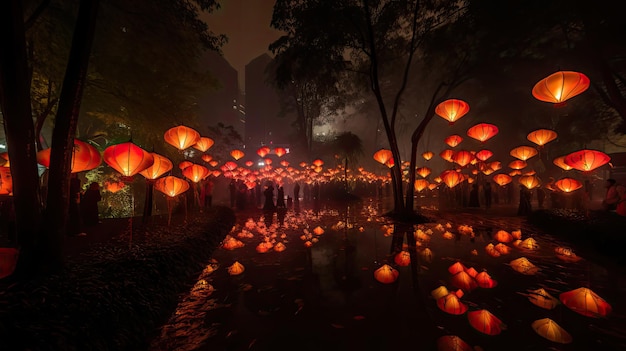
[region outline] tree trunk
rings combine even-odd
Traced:
[[[94,36],[99,0],[81,0],[70,52],[59,103],[51,145],[51,158],[49,170],[48,193],[45,219],[47,228],[50,232],[48,246],[51,262],[62,263],[62,249],[63,237],[68,217],[69,199],[69,182],[74,138],[86,77],[91,49]]]
[[[37,269],[41,258],[38,251],[42,248],[39,230],[41,215],[41,205],[39,192],[34,128],[32,120],[32,115],[28,74],[25,33],[23,18],[22,0],[5,0],[0,2],[0,71],[0,105],[2,110],[9,157],[11,161],[11,169],[17,238],[21,251],[17,269],[17,274],[23,273],[27,275]]]

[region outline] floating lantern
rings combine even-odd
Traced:
[[[227,270],[230,275],[237,275],[241,274],[245,271],[245,267],[240,263],[237,261],[235,261]]]
[[[452,188],[459,184],[463,179],[463,175],[457,172],[452,170],[447,170],[449,171],[444,171],[441,176],[443,182],[450,188]]]
[[[459,166],[464,167],[469,164],[475,159],[473,154],[470,152],[465,150],[461,150],[461,151],[456,152],[453,157],[453,161],[459,165]]]
[[[463,139],[461,136],[455,134],[449,136],[444,139],[444,142],[448,145],[453,148],[459,145]]]
[[[497,286],[497,281],[491,278],[491,277],[487,272],[483,271],[483,272],[477,274],[475,278],[476,281],[479,287],[484,288],[493,288]]]
[[[398,271],[392,267],[386,264],[374,271],[374,275],[375,279],[381,283],[386,284],[392,283],[396,281],[399,275]]]
[[[537,273],[540,269],[536,266],[532,264],[529,260],[524,257],[520,257],[520,258],[514,260],[510,262],[510,266],[516,271],[519,273],[526,275],[533,275]]]
[[[450,274],[455,274],[459,272],[465,271],[467,268],[460,262],[456,262],[449,267],[448,270]]]
[[[499,243],[494,246],[494,249],[502,255],[506,255],[510,253],[511,252],[511,248],[506,245],[502,243]]]
[[[261,157],[263,158],[264,157],[268,154],[270,153],[271,149],[269,147],[265,146],[258,148],[257,150],[257,154]]]
[[[461,302],[457,295],[454,293],[449,293],[443,297],[442,297],[437,300],[437,306],[443,311],[450,314],[456,315],[460,315],[466,312],[468,308],[465,304]]]
[[[459,119],[464,116],[468,113],[470,108],[468,104],[464,101],[456,99],[449,99],[438,104],[435,109],[435,113],[439,116],[448,121],[451,126]]]
[[[512,181],[512,179],[509,175],[505,174],[496,174],[498,175],[494,175],[492,179],[493,179],[494,182],[501,186],[504,186]]]
[[[454,335],[446,335],[438,338],[437,343],[437,351],[473,351],[474,349],[468,344],[459,337]]]
[[[227,239],[226,237],[221,246],[225,249],[229,250],[233,250],[244,246],[243,242],[231,236],[227,235]]]
[[[600,151],[594,150],[581,150],[565,156],[564,163],[573,168],[585,172],[589,172],[608,163],[611,159],[608,155]]]
[[[425,178],[431,173],[431,169],[427,167],[421,167],[416,169],[416,173],[422,177]]]
[[[183,169],[183,175],[188,179],[195,183],[197,183],[206,178],[211,172],[205,167],[201,165],[195,164],[192,165]]]
[[[410,263],[410,253],[407,251],[405,251],[404,250],[397,253],[394,258],[394,262],[399,266],[408,266]]]
[[[523,240],[517,247],[521,249],[532,250],[536,250],[540,248],[540,247],[536,240],[532,238],[528,238],[524,240]]]
[[[383,149],[381,149],[374,153],[373,158],[378,162],[382,164],[386,164],[389,160],[391,160],[393,156],[391,150]]]
[[[474,290],[477,286],[477,282],[468,274],[464,270],[453,275],[451,281],[454,286],[468,292]]]
[[[510,155],[520,160],[525,161],[533,157],[538,153],[536,149],[533,147],[523,145],[515,148],[510,151]]]
[[[565,163],[565,157],[567,156],[562,156],[555,158],[553,161],[554,164],[560,168],[566,171],[573,169],[574,168]]]
[[[324,165],[324,161],[321,160],[321,159],[317,159],[313,161],[312,164],[317,167],[322,167]]]
[[[155,184],[155,189],[159,191],[172,198],[177,196],[183,193],[189,189],[189,183],[182,179],[178,178],[174,176],[169,176],[158,179]]]
[[[181,162],[180,162],[178,166],[180,170],[184,170],[184,169],[193,165],[194,163],[190,161],[186,160]]]
[[[236,160],[238,160],[244,157],[245,155],[246,154],[242,151],[238,149],[235,149],[230,152],[231,157],[232,157]]]
[[[265,253],[272,249],[273,248],[273,244],[270,242],[260,242],[256,247],[256,251],[259,253]]]
[[[570,334],[556,323],[552,320],[548,318],[545,318],[534,321],[531,325],[534,331],[541,336],[551,341],[558,343],[564,344],[568,344],[572,342],[572,338]]]
[[[529,175],[525,175],[527,176],[521,176],[518,180],[520,184],[521,184],[529,190],[538,187],[540,184],[540,179],[535,176]]]
[[[476,158],[481,161],[485,162],[485,161],[493,156],[493,152],[489,150],[485,149],[478,151],[475,155]]]
[[[275,154],[279,157],[281,157],[287,153],[286,149],[282,147],[278,147],[274,149],[274,154]]]
[[[559,303],[558,299],[552,296],[543,288],[538,289],[529,291],[528,298],[530,302],[539,307],[550,310],[555,308]]]
[[[313,233],[317,235],[321,235],[324,234],[324,229],[319,226],[317,226],[317,227],[313,229]]]
[[[227,161],[223,166],[226,171],[234,171],[238,166],[235,162],[231,161]]]
[[[527,139],[540,147],[541,147],[557,138],[557,134],[555,131],[547,129],[538,129],[528,134]]]
[[[468,136],[481,142],[485,142],[497,134],[499,130],[496,125],[484,123],[480,123],[468,129],[467,134]]]
[[[527,165],[528,164],[524,161],[520,160],[515,160],[513,161],[508,164],[509,168],[516,170],[520,170],[526,167]]]
[[[581,287],[577,289],[566,292],[559,295],[559,298],[562,303],[573,311],[585,316],[597,318],[606,317],[612,310],[612,306],[590,289]]]
[[[192,147],[202,152],[206,152],[209,149],[214,145],[214,140],[210,138],[206,137],[200,137],[200,138]]]
[[[587,90],[590,84],[590,81],[588,77],[582,73],[570,71],[559,71],[539,81],[532,89],[532,95],[538,100],[555,104],[555,106],[562,106],[565,102],[567,100]]]
[[[424,179],[416,179],[414,183],[414,189],[418,192],[420,192],[426,188],[430,185],[428,181]]]
[[[447,149],[440,153],[440,157],[449,162],[453,162],[453,158],[455,153],[453,150]]]
[[[478,272],[472,267],[470,267],[466,269],[465,272],[473,278],[475,278],[478,274]]]
[[[506,231],[502,230],[500,230],[494,235],[494,239],[502,243],[507,243],[512,241],[513,239],[512,235]]]
[[[449,294],[449,293],[448,289],[444,286],[439,286],[439,287],[431,291],[431,296],[437,300],[441,299],[440,298],[444,297]]]
[[[170,129],[165,132],[164,138],[167,143],[175,147],[180,150],[184,150],[200,141],[200,134],[193,129],[185,126],[178,126]]]
[[[147,179],[153,180],[158,178],[173,168],[173,164],[169,159],[165,157],[155,153],[150,153],[153,157],[154,162],[151,166],[143,170],[139,173]]]
[[[434,155],[434,153],[430,151],[425,151],[427,152],[422,153],[422,157],[427,161],[429,161]]]
[[[572,192],[581,188],[582,188],[583,184],[579,181],[575,179],[571,178],[563,178],[555,182],[555,186],[560,190],[566,193]]]
[[[468,312],[468,319],[471,326],[480,332],[489,335],[497,335],[501,333],[501,331],[506,329],[506,325],[503,324],[502,321],[488,311],[484,309],[483,310]]]
[[[130,177],[151,166],[154,161],[153,155],[131,142],[127,142],[110,146],[106,148],[103,154],[104,161],[110,166],[126,177]]]

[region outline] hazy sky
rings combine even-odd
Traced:
[[[243,89],[245,65],[253,59],[262,54],[268,52],[268,45],[280,36],[280,32],[270,28],[273,6],[276,0],[221,0],[221,9],[210,14],[202,15],[212,32],[219,34],[226,34],[230,40],[222,49],[224,56],[228,61],[239,73],[240,88]]]

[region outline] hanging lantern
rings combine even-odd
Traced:
[[[455,156],[455,151],[448,149],[446,149],[440,153],[440,157],[449,162],[454,162],[453,160],[454,154]]]
[[[281,157],[287,153],[285,148],[281,147],[278,147],[274,149],[274,154],[275,154],[279,157]]]
[[[410,252],[406,251],[403,250],[396,254],[394,258],[394,262],[399,266],[408,266],[410,263]]]
[[[211,155],[207,154],[203,154],[201,157],[201,159],[205,162],[210,163],[212,160],[213,159]]]
[[[547,129],[538,129],[528,134],[527,139],[540,147],[540,148],[551,141],[555,140],[557,138],[557,134],[555,131]]]
[[[457,152],[456,152],[453,157],[453,161],[459,165],[459,166],[464,167],[474,160],[474,155],[470,152],[465,150],[461,150]]]
[[[271,150],[270,148],[266,146],[263,146],[258,149],[257,150],[257,154],[261,157],[263,158],[264,157],[268,154],[269,154]]]
[[[540,269],[536,266],[532,264],[529,260],[524,257],[520,257],[520,258],[514,260],[509,263],[512,268],[519,273],[526,275],[533,275],[537,273]]]
[[[492,177],[494,178],[492,178],[495,183],[501,186],[504,186],[512,181],[512,179],[509,175],[500,173],[502,174],[497,174]]]
[[[178,126],[170,129],[165,132],[164,138],[167,143],[175,147],[180,150],[184,150],[197,143],[201,138],[199,133],[193,129],[185,126]]]
[[[475,350],[472,347],[459,337],[454,335],[446,335],[438,338],[437,343],[437,350],[442,351],[471,351]]]
[[[202,152],[206,152],[209,149],[214,145],[214,140],[210,138],[206,137],[200,137],[198,141],[194,144],[193,143],[192,147]]]
[[[563,178],[555,182],[555,186],[562,191],[566,193],[572,192],[581,188],[582,188],[583,184],[579,181],[575,179],[571,178]]]
[[[448,145],[453,148],[459,145],[463,139],[461,136],[455,134],[449,136],[444,139],[444,142]]]
[[[422,157],[427,161],[429,161],[434,155],[434,153],[430,151],[425,151],[427,152],[422,153]]]
[[[267,166],[272,164],[273,162],[271,158],[266,158],[264,159],[263,160],[264,164]]]
[[[206,178],[210,173],[210,171],[205,167],[201,165],[196,164],[193,164],[193,165],[185,168],[182,173],[188,179],[195,183],[197,183]]]
[[[414,183],[414,189],[418,192],[420,192],[429,186],[429,182],[427,180],[423,179],[416,179]]]
[[[398,271],[392,267],[386,264],[385,264],[373,272],[376,280],[384,284],[387,284],[392,283],[396,281],[399,275]]]
[[[169,159],[165,157],[155,153],[150,153],[153,157],[154,162],[151,166],[139,172],[143,176],[147,179],[153,180],[158,178],[173,168],[173,164]]]
[[[562,156],[555,158],[553,161],[554,164],[560,168],[566,171],[573,169],[574,168],[565,163],[565,157],[567,156]]]
[[[568,344],[572,342],[572,338],[570,334],[556,323],[552,320],[548,318],[545,318],[534,321],[531,325],[534,331],[541,336],[551,341],[558,343],[564,344]]]
[[[585,172],[589,172],[608,163],[611,159],[608,155],[600,151],[594,150],[581,150],[565,156],[564,163],[573,168]]]
[[[439,309],[447,313],[455,315],[460,315],[464,314],[467,310],[468,306],[461,302],[457,295],[454,293],[448,293],[446,296],[442,297],[437,300],[437,305]]]
[[[555,104],[555,106],[561,106],[565,104],[565,101],[587,90],[590,84],[590,81],[588,77],[582,73],[570,71],[559,71],[539,81],[532,89],[532,95],[538,100]]]
[[[499,132],[498,127],[492,124],[482,123],[474,126],[468,129],[467,134],[470,137],[484,143],[484,142],[488,140],[494,136]]]
[[[177,196],[183,193],[189,189],[189,183],[182,179],[178,178],[174,176],[166,176],[157,180],[155,184],[155,189],[159,191],[172,198]]]
[[[386,164],[393,156],[391,150],[383,149],[381,149],[374,153],[373,158],[378,162],[382,164]]]
[[[209,163],[209,164],[211,167],[215,167],[220,163],[216,160],[211,160]]]
[[[552,296],[543,288],[538,289],[529,291],[528,298],[530,302],[539,307],[550,310],[555,308],[559,303],[558,299]]]
[[[106,148],[103,154],[104,161],[110,166],[126,177],[130,177],[151,166],[154,161],[152,154],[144,150],[131,142],[128,142],[110,146]]]
[[[238,160],[244,157],[245,155],[243,151],[236,149],[230,152],[231,157],[232,157],[236,160]]]
[[[280,165],[284,167],[288,167],[289,166],[289,162],[285,160],[282,160],[280,163]]]
[[[479,160],[484,162],[488,159],[493,156],[493,152],[489,151],[491,150],[484,149],[479,151],[475,154],[475,157]]]
[[[501,331],[506,329],[506,325],[505,325],[496,317],[487,310],[483,309],[483,310],[468,312],[468,319],[471,326],[480,332],[489,335],[497,335],[501,333]]]
[[[453,188],[454,187],[464,180],[463,175],[453,170],[448,170],[443,172],[441,176],[442,180],[449,188]]]
[[[484,288],[493,288],[497,286],[497,281],[491,278],[491,277],[487,272],[483,271],[483,272],[477,274],[475,278],[476,281],[479,287]]]
[[[181,162],[180,162],[178,166],[180,170],[184,170],[184,169],[193,165],[194,164],[190,161],[186,160]]]
[[[510,155],[520,160],[525,161],[526,161],[534,156],[538,153],[536,149],[532,147],[528,146],[520,146],[515,148],[510,151]]]
[[[245,271],[245,267],[240,263],[237,261],[235,261],[232,265],[227,268],[229,275],[237,275],[241,274]]]
[[[449,125],[453,125],[457,120],[464,116],[468,113],[470,108],[468,104],[464,101],[456,99],[449,99],[438,104],[435,109],[436,114],[449,122]]]
[[[231,161],[227,161],[223,166],[227,171],[231,171],[235,170],[238,166],[235,162]]]
[[[604,317],[611,313],[612,309],[611,305],[590,289],[581,287],[577,289],[566,292],[559,295],[559,298],[562,303],[573,311],[585,316],[597,318]]]
[[[245,164],[245,166],[250,167],[254,165],[254,162],[249,160],[250,161],[246,161]]]
[[[520,170],[526,167],[527,167],[527,163],[525,161],[519,160],[515,160],[511,162],[508,164],[509,168],[516,170]]]
[[[431,173],[431,169],[427,167],[421,167],[416,169],[416,173],[422,177],[425,178]]]
[[[74,145],[72,150],[71,169],[71,173],[76,173],[84,171],[88,171],[96,168],[101,164],[102,158],[98,150],[88,143],[74,138]],[[51,149],[49,148],[37,152],[37,162],[43,166],[49,169],[50,161]],[[8,160],[4,167],[10,166]]]
[[[488,167],[495,171],[497,171],[501,169],[502,167],[501,162],[497,161],[492,161],[494,162],[489,163]]]
[[[522,176],[518,179],[519,183],[526,187],[526,188],[530,190],[539,186],[540,184],[540,180],[536,176],[528,175],[526,176]]]

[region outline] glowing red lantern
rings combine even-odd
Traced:
[[[455,171],[451,170],[446,170],[448,171],[444,171],[441,175],[442,181],[450,188],[452,188],[459,184],[463,179],[463,175]]]
[[[139,172],[142,175],[147,179],[153,180],[158,178],[173,168],[172,162],[167,158],[156,153],[152,153],[153,158],[154,160],[153,164],[149,167]]]
[[[468,136],[481,142],[485,142],[494,136],[499,132],[498,127],[492,124],[482,123],[474,126],[468,129],[467,134]]]
[[[399,266],[408,266],[410,263],[410,253],[407,251],[400,251],[400,252],[396,254],[394,258],[394,262]]]
[[[566,292],[559,295],[559,298],[562,303],[573,311],[585,316],[598,318],[606,316],[611,313],[612,309],[611,305],[590,289],[581,287],[577,289]]]
[[[252,161],[246,161],[245,164],[248,168],[249,167],[253,166],[254,162]]]
[[[282,160],[280,163],[280,165],[284,167],[288,167],[289,166],[289,162],[285,160]]]
[[[197,143],[201,138],[199,133],[195,130],[191,128],[184,126],[178,126],[172,128],[165,132],[164,138],[167,143],[175,147],[180,150],[184,150],[193,145]]]
[[[427,161],[431,159],[434,155],[434,153],[430,151],[425,151],[427,152],[422,153],[422,157]]]
[[[392,283],[396,281],[399,275],[398,271],[392,267],[386,264],[385,264],[373,272],[376,280],[384,284],[388,284]]]
[[[414,189],[419,192],[420,192],[426,188],[430,185],[428,181],[424,179],[416,179],[414,183]]]
[[[463,314],[468,310],[468,306],[461,302],[458,296],[454,293],[449,293],[442,297],[437,300],[437,304],[438,308],[447,313],[455,315],[459,315]]]
[[[435,109],[435,113],[439,116],[448,121],[450,125],[453,125],[455,121],[456,121],[468,113],[470,108],[468,104],[464,101],[456,99],[449,99],[437,105]]]
[[[489,151],[491,150],[484,149],[479,151],[475,154],[475,157],[479,160],[484,162],[488,159],[493,156],[493,152]]]
[[[483,271],[483,272],[477,274],[475,278],[477,283],[479,287],[484,288],[493,288],[497,286],[497,281],[491,278],[491,277],[488,273]]]
[[[210,173],[210,171],[205,167],[197,164],[193,164],[193,165],[186,168],[182,172],[185,177],[195,183],[197,183],[202,180],[206,178]]]
[[[461,136],[455,134],[449,136],[444,139],[444,142],[448,145],[453,148],[459,145],[463,139]]]
[[[512,181],[512,179],[509,175],[505,174],[498,174],[493,176],[493,181],[499,185],[502,186],[504,186]]]
[[[608,155],[600,151],[594,150],[581,150],[565,156],[564,163],[571,167],[580,171],[589,172],[608,163],[611,159]]]
[[[449,162],[454,162],[453,159],[455,153],[453,150],[447,149],[440,153],[440,157]]]
[[[453,275],[452,280],[452,284],[457,287],[467,292],[474,290],[477,286],[477,282],[470,275],[464,271],[461,271]]]
[[[236,163],[232,161],[229,161],[224,164],[224,168],[229,171],[233,171],[234,170],[238,167]]]
[[[528,134],[527,139],[540,147],[542,147],[549,142],[557,138],[557,134],[555,131],[547,129],[538,129]]]
[[[71,169],[71,173],[74,173],[91,170],[98,167],[102,160],[101,156],[97,149],[90,144],[74,138],[74,144],[72,152]],[[51,149],[49,148],[37,152],[37,162],[48,169],[50,162]],[[8,162],[3,166],[8,167]]]
[[[562,191],[566,193],[568,193],[579,189],[582,188],[583,184],[579,181],[575,179],[571,178],[562,178],[555,183],[555,186]]]
[[[201,157],[201,158],[203,161],[208,163],[213,159],[211,155],[205,154],[204,153]]]
[[[522,176],[518,179],[519,183],[526,187],[528,189],[532,189],[540,185],[540,179],[535,176],[530,175],[528,176]]]
[[[188,167],[192,166],[194,164],[190,161],[187,160],[180,162],[179,165],[178,164],[179,169],[183,170]]]
[[[266,146],[263,146],[258,149],[257,148],[257,153],[260,157],[264,157],[268,154],[269,154],[271,150],[270,148]]]
[[[515,148],[510,151],[510,155],[520,160],[525,161],[526,161],[536,155],[537,155],[537,151],[535,148],[528,146],[520,146]]]
[[[216,160],[211,160],[209,163],[209,164],[211,167],[215,167],[220,163]]]
[[[244,157],[245,155],[243,151],[236,149],[230,152],[231,157],[232,157],[236,160],[238,160]]]
[[[199,139],[192,147],[202,152],[206,152],[209,149],[214,145],[214,140],[210,138],[206,137],[200,137]]]
[[[416,171],[417,174],[424,178],[428,176],[431,172],[431,169],[427,167],[419,167],[421,168],[417,168]]]
[[[513,161],[508,164],[509,168],[517,170],[520,170],[526,167],[527,165],[528,164],[524,161],[520,160],[515,160]]]
[[[183,193],[188,190],[190,186],[188,182],[180,178],[173,176],[169,176],[158,179],[155,184],[155,189],[159,191],[172,198],[177,196]]]
[[[590,84],[590,81],[588,77],[582,73],[570,71],[559,71],[539,81],[532,89],[532,95],[538,100],[555,104],[556,106],[560,106],[564,105],[565,101],[587,90]]]
[[[105,149],[103,156],[104,160],[107,164],[126,177],[130,177],[147,168],[153,164],[154,158],[151,153],[148,152],[131,142],[128,142],[110,146]]]
[[[286,149],[282,147],[278,147],[274,149],[274,154],[275,154],[279,157],[281,157],[286,154]]]
[[[468,319],[471,326],[480,332],[489,335],[496,335],[500,334],[503,329],[506,329],[506,325],[503,324],[501,320],[500,320],[488,311],[484,309],[483,310],[468,312]]]
[[[474,160],[474,156],[471,152],[464,150],[460,150],[462,151],[459,151],[454,154],[453,161],[462,167],[464,167]]]
[[[554,164],[560,168],[566,171],[573,169],[572,167],[565,163],[565,157],[567,156],[562,156],[555,158],[553,161]]]

